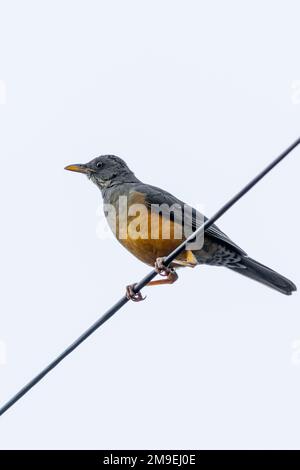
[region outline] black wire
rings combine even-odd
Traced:
[[[125,295],[116,303],[88,329],[70,345],[54,360],[20,390],[7,402],[0,408],[0,416],[6,412],[11,407],[64,359],[84,341],[128,302],[128,299]],[[300,138],[299,138],[282,153],[269,165],[252,180],[239,192],[214,214],[211,218],[207,220],[189,237],[183,242],[172,252],[165,258],[165,266],[169,265],[185,248],[188,243],[195,239],[196,236],[207,229],[214,223],[253,187],[282,160],[296,147],[300,144]],[[157,276],[157,272],[153,269],[140,281],[135,286],[134,291],[138,292]]]

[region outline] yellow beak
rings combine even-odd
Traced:
[[[84,173],[85,174],[91,171],[85,164],[73,164],[65,167],[65,170],[76,172]]]

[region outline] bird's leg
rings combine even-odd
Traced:
[[[150,286],[166,284],[173,284],[178,278],[178,276],[174,268],[170,268],[170,267],[164,265],[164,259],[166,258],[157,258],[155,264],[155,268],[156,272],[162,276],[166,277],[166,279],[150,281],[147,285]]]
[[[157,258],[155,264],[155,269],[158,274],[165,277],[165,279],[151,281],[146,285],[149,286],[159,285],[166,284],[172,284],[179,278],[174,268],[169,267],[164,265],[164,258]],[[137,302],[144,300],[147,298],[142,296],[141,292],[135,292],[134,289],[137,284],[138,283],[134,283],[126,286],[126,297],[130,300]]]
[[[135,293],[134,288],[137,284],[138,283],[134,283],[127,286],[126,287],[126,296],[128,299],[129,300],[133,300],[131,301],[138,302],[143,300],[147,297],[143,297],[141,293],[142,292],[136,292]]]

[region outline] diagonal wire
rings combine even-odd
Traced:
[[[102,325],[108,320],[128,302],[128,298],[124,295],[92,325],[80,336],[71,344],[55,359],[21,389],[0,408],[0,416],[2,415],[39,382],[54,368]],[[207,220],[194,232],[172,252],[165,258],[164,263],[167,266],[185,249],[187,244],[195,239],[197,235],[206,230],[214,223],[253,187],[294,149],[300,144],[300,137],[294,142],[274,160],[262,171],[216,212],[211,218]],[[140,281],[135,285],[134,292],[138,292],[159,274],[153,269]]]

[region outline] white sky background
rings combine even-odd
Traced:
[[[68,163],[85,162],[102,153],[114,153],[124,158],[140,179],[169,190],[190,204],[202,204],[209,216],[300,134],[299,2],[295,1],[71,1],[1,1],[0,23],[0,106],[1,204],[0,401],[4,402],[49,362],[123,294],[125,285],[141,278],[150,270],[111,239],[100,240],[97,231],[100,192],[84,176],[64,172],[63,167]],[[222,268],[203,267],[182,271],[176,285],[145,289],[147,301],[128,305],[113,318],[0,419],[0,448],[299,448],[300,344],[299,293],[288,298]],[[291,278],[300,287],[299,212],[300,148],[221,219],[218,225],[253,257]]]

